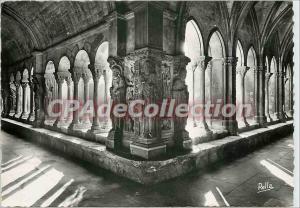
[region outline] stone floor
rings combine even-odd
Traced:
[[[88,164],[66,158],[59,154],[48,150],[1,131],[0,133],[2,154],[2,172],[1,176],[2,192],[2,206],[65,206],[229,206],[292,206],[293,200],[293,144],[292,135],[282,139],[240,159],[234,161],[216,165],[205,172],[201,171],[191,173],[187,175],[158,184],[150,186],[145,186],[117,176],[108,171],[92,167]],[[258,189],[258,184],[267,185],[268,189]]]

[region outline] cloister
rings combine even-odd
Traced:
[[[3,3],[1,16],[2,58],[1,64],[2,118],[6,122],[15,121],[30,125],[34,129],[44,129],[67,136],[75,137],[102,145],[111,153],[128,159],[147,161],[165,160],[189,153],[194,147],[203,143],[218,140],[250,131],[293,120],[293,21],[292,2],[248,1],[250,2],[229,1],[227,2],[7,2]],[[47,108],[54,99],[67,100],[78,100],[81,107],[91,99],[95,106],[111,102],[115,105],[122,103],[128,105],[136,99],[146,100],[146,103],[157,103],[164,99],[175,99],[176,104],[186,103],[192,106],[198,103],[246,105],[251,107],[249,112],[235,113],[229,117],[213,114],[199,118],[190,114],[183,118],[174,117],[152,118],[133,118],[129,116],[118,118],[112,114],[105,118],[99,118],[96,109],[93,117],[80,114],[79,110],[56,117],[51,117]],[[63,110],[61,105],[54,105],[55,111]],[[205,108],[199,109],[204,112]]]

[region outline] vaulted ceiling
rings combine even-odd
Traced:
[[[84,2],[78,2],[64,1],[58,2],[16,1],[14,2],[5,2],[2,6],[1,24],[2,49],[2,60],[5,62],[10,63],[30,56],[30,52],[35,48],[41,50],[70,37],[102,21],[104,16],[114,9],[114,4],[107,2],[94,1]]]
[[[69,1],[51,2],[47,1],[43,2],[31,1],[16,1],[2,3],[1,22],[2,63],[8,65],[21,60],[29,56],[34,49],[42,50],[54,44],[69,38],[93,26],[102,22],[105,16],[117,8],[122,10],[126,3],[106,1],[91,1],[81,2]],[[230,18],[243,18],[247,17],[250,10],[254,11],[255,20],[259,34],[270,37],[274,33],[278,33],[280,43],[284,41],[285,33],[293,33],[291,29],[293,12],[292,11],[292,2],[264,1],[248,4],[244,2],[228,1],[223,9],[227,10]],[[176,11],[180,6],[181,2],[169,2],[169,9]],[[234,16],[232,12],[246,12],[246,15]],[[208,7],[206,10],[201,10],[210,14]],[[200,4],[205,7],[206,4]]]

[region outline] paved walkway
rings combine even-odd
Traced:
[[[2,192],[2,206],[40,206],[44,207],[51,206],[293,206],[293,141],[291,136],[282,139],[240,159],[234,161],[216,165],[205,172],[199,171],[159,184],[151,186],[144,186],[117,176],[100,168],[91,167],[89,164],[63,157],[56,152],[52,152],[41,147],[1,131],[0,132],[0,141],[2,152],[2,172],[1,176]]]

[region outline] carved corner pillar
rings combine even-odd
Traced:
[[[175,99],[175,106],[177,106],[181,104],[188,105],[189,95],[188,89],[186,84],[185,81],[187,73],[186,68],[187,64],[191,61],[190,60],[189,58],[183,55],[179,55],[174,57],[173,64],[174,69],[173,73],[172,94],[172,99]],[[192,147],[192,142],[190,136],[189,138],[189,133],[185,128],[187,123],[188,113],[186,116],[182,117],[178,117],[175,115],[173,116],[174,122],[174,139],[175,145],[179,150],[186,149],[191,149]]]
[[[236,105],[236,67],[238,58],[236,57],[225,57],[224,60],[225,67],[225,71],[224,84],[225,82],[224,101],[225,105],[228,104],[232,105]],[[231,135],[237,135],[238,125],[237,126],[236,115],[236,111],[232,116],[223,118],[224,120],[224,125],[227,130],[230,134]]]
[[[256,112],[255,119],[258,124],[263,127],[267,126],[266,125],[267,119],[265,113],[265,76],[266,68],[264,65],[260,65],[256,68],[255,73],[256,77],[254,78],[257,80],[257,84],[255,85],[256,99]]]
[[[33,76],[33,88],[34,94],[35,112],[35,120],[33,124],[33,127],[40,127],[43,125],[45,118],[45,108],[44,110],[45,105],[44,104],[45,98],[44,94],[45,86],[44,74],[39,73],[35,73]]]
[[[133,100],[140,100],[144,101],[144,105],[142,107],[142,111],[144,115],[138,118],[133,118],[129,115],[125,120],[124,127],[124,132],[125,134],[124,141],[129,140],[132,134],[135,139],[130,144],[130,148],[131,154],[147,159],[151,159],[157,157],[165,155],[166,151],[166,146],[165,141],[162,137],[162,125],[161,118],[157,115],[153,116],[147,115],[148,110],[150,105],[159,105],[163,98],[164,93],[163,90],[163,82],[162,61],[165,54],[160,50],[149,48],[145,48],[134,51],[126,57],[126,63],[131,62],[126,66],[124,75],[126,86],[126,102],[128,106]]]
[[[1,84],[2,84],[1,89],[2,102],[2,106],[1,106],[2,108],[1,117],[5,118],[6,117],[9,115],[9,84],[3,80]]]
[[[126,89],[124,75],[124,59],[120,57],[113,56],[109,56],[107,61],[108,61],[110,68],[112,71],[112,85],[110,89],[110,91],[112,102],[112,108],[113,110],[115,106],[119,104],[125,104],[126,102]],[[112,111],[110,114],[111,119],[112,123],[112,128],[109,132],[106,142],[106,147],[109,149],[115,150],[116,151],[121,148],[122,144],[123,132],[124,122],[124,118],[116,117]]]
[[[16,112],[16,89],[15,85],[13,81],[10,81],[9,86],[9,98],[8,102],[9,110],[9,117],[13,117]]]

